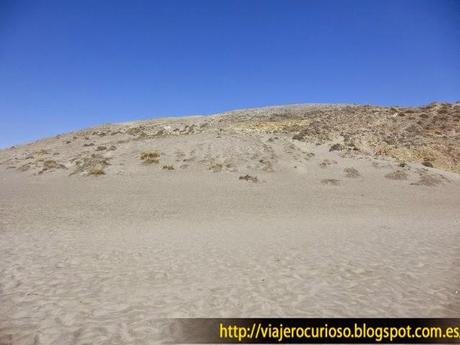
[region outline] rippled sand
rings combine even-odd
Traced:
[[[368,161],[344,160],[325,170],[313,163],[311,173],[285,172],[259,174],[257,183],[238,179],[238,173],[224,173],[152,170],[148,174],[96,177],[26,176],[5,171],[0,177],[0,344],[151,344],[159,341],[160,327],[155,320],[160,317],[341,316],[457,316],[460,312],[460,255],[460,182],[454,174],[448,183],[434,187],[412,185],[408,182],[384,178],[390,168],[377,168]],[[362,176],[348,179],[340,167],[344,164],[355,166]],[[327,176],[340,181],[338,185],[321,184],[320,180]]]
[[[0,152],[0,345],[125,344],[151,344],[161,342],[164,324],[158,319],[173,317],[458,317],[460,311],[460,175],[424,166],[416,162],[403,162],[350,149],[331,150],[334,142],[311,142],[292,139],[292,133],[278,132],[281,123],[269,121],[252,129],[246,121],[244,128],[225,117],[197,118],[152,122],[151,127],[133,123],[71,133]]]

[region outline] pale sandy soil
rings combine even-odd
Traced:
[[[117,144],[116,151],[102,150],[102,156],[110,159],[103,176],[86,176],[86,171],[74,172],[71,157],[85,155],[79,151],[86,139],[65,144],[61,142],[74,134],[0,152],[0,344],[150,344],[161,342],[159,318],[168,317],[430,317],[459,317],[460,311],[460,175],[412,163],[400,167],[398,162],[389,158],[329,151],[330,143],[321,145],[293,140],[287,136],[262,133],[243,133],[232,130],[213,131],[186,135],[171,135]],[[63,167],[54,166],[41,172],[43,161],[37,160],[24,172],[18,171],[29,155],[54,157]],[[145,164],[138,158],[141,152],[154,149],[161,153],[160,163]],[[94,135],[89,138],[96,146],[84,148],[93,151],[108,137]],[[247,174],[258,181],[239,179]],[[163,169],[163,165],[174,165],[174,170]]]

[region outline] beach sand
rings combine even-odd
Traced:
[[[460,177],[457,173],[424,166],[417,162],[403,163],[391,158],[330,151],[331,143],[300,142],[281,134],[253,133],[249,135],[232,129],[160,137],[122,142],[124,134],[106,135],[70,134],[2,151],[0,159],[0,344],[149,344],[161,342],[161,318],[182,317],[458,317],[460,312]],[[159,152],[158,163],[140,160],[142,152]],[[208,119],[199,117],[190,119],[199,126]],[[90,169],[103,170],[100,176],[91,176]],[[26,169],[28,154],[35,163]],[[71,156],[76,154],[82,162],[78,164]],[[95,145],[82,146],[89,141]]]

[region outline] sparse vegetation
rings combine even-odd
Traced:
[[[52,160],[45,160],[43,164],[43,168],[49,170],[49,169],[53,169],[58,167],[58,163],[56,161]]]
[[[209,170],[211,170],[213,172],[218,173],[216,172],[221,172],[223,169],[223,164],[219,163],[214,163],[209,166]]]
[[[370,156],[378,155],[387,156],[409,162],[423,162],[425,157],[419,154],[423,151],[431,151],[433,156],[430,162],[437,167],[460,172],[460,135],[460,104],[434,103],[426,106],[410,108],[404,107],[391,108],[374,106],[342,106],[304,107],[285,107],[256,112],[251,116],[241,113],[242,129],[246,131],[252,131],[270,133],[285,133],[290,135],[294,140],[322,144],[340,137],[344,140],[343,144],[335,144],[330,147],[331,151],[340,151],[359,152]],[[455,148],[448,150],[449,145],[454,145]]]
[[[111,151],[117,150],[117,146],[130,142],[136,147],[135,140],[154,140],[159,136],[187,135],[208,131],[211,135],[218,132],[225,140],[217,145],[225,145],[227,138],[238,139],[238,134],[255,132],[260,134],[257,148],[247,141],[248,149],[214,153],[212,145],[200,144],[194,153],[175,152],[175,160],[167,161],[176,165],[173,169],[181,169],[195,160],[214,172],[261,171],[272,172],[274,167],[281,169],[285,166],[305,168],[305,162],[313,157],[314,153],[307,153],[312,145],[324,145],[325,150],[336,151],[342,157],[349,158],[366,155],[379,159],[380,163],[374,162],[376,167],[387,169],[389,179],[408,179],[403,174],[416,171],[407,164],[417,162],[428,168],[433,167],[460,172],[460,103],[433,103],[422,107],[393,107],[332,105],[310,106],[291,106],[238,111],[210,120],[204,124],[194,124],[188,120],[166,123],[144,121],[127,125],[105,126],[64,135],[50,146],[46,141],[34,146],[16,148],[16,156],[10,162],[20,171],[32,170],[35,174],[67,168],[69,163],[75,163],[77,172],[89,174],[96,164],[108,165],[106,157],[89,155],[107,152],[107,156],[117,158]],[[161,169],[170,170],[158,150],[141,151],[140,160],[145,164],[160,164]],[[328,159],[316,161],[323,169],[336,164],[327,154]],[[359,172],[346,167],[343,176],[350,178],[360,177]],[[81,151],[69,157],[70,147],[65,143],[79,144]],[[290,162],[284,162],[284,157],[277,157],[279,148],[289,156]],[[394,161],[390,163],[385,157],[396,158],[398,172],[391,172],[395,167]],[[121,135],[113,140],[114,146],[108,138],[114,134]],[[52,159],[59,159],[65,166]],[[121,149],[120,156],[127,151]],[[146,145],[147,141],[138,144]]]
[[[440,176],[432,175],[425,173],[420,174],[420,177],[417,182],[411,183],[411,185],[418,185],[427,186],[431,187],[440,185],[441,184],[446,180]]]
[[[44,163],[43,164],[42,168],[39,172],[39,174],[43,174],[45,172],[54,170],[59,169],[68,169],[62,164],[58,163],[54,160],[46,160],[42,162]]]
[[[158,164],[161,156],[160,152],[156,151],[146,151],[141,153],[140,158],[145,164],[151,164],[153,163]]]
[[[31,163],[26,163],[28,164],[25,164],[17,168],[18,171],[24,172],[29,170],[31,166]]]
[[[246,174],[248,175],[241,176],[240,175],[239,180],[244,180],[250,182],[257,183],[258,181],[258,180],[257,176],[253,176]]]
[[[343,144],[337,143],[333,145],[332,145],[329,150],[330,152],[335,151],[342,151],[346,148],[342,145]]]
[[[105,157],[100,154],[93,154],[90,156],[81,158],[75,161],[76,169],[70,174],[72,175],[76,174],[81,173],[89,175],[101,175],[105,174],[105,167],[109,165],[109,158]]]
[[[389,173],[385,175],[385,178],[395,180],[407,180],[408,176],[406,172],[401,170],[396,170],[396,171]]]
[[[322,168],[325,168],[331,165],[336,164],[338,163],[334,160],[325,159],[318,165]]]
[[[233,171],[235,170],[232,163],[230,162],[219,163],[215,162],[212,161],[209,166],[208,169],[216,173],[221,172],[224,170],[229,171]]]
[[[358,170],[352,167],[350,168],[346,168],[344,169],[345,175],[346,177],[351,178],[357,178],[361,176]]]
[[[95,175],[93,176],[105,175],[104,167],[101,163],[97,163],[97,164],[90,168],[88,172],[88,175]]]
[[[257,162],[259,162],[258,167],[261,170],[268,172],[273,172],[273,165],[271,161],[266,159],[261,159]]]
[[[322,179],[321,182],[322,184],[327,185],[338,186],[340,184],[340,180],[334,179]]]

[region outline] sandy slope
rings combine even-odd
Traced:
[[[235,120],[219,117],[154,121],[167,132],[156,135],[128,134],[123,131],[140,127],[139,123],[106,126],[99,129],[77,132],[0,152],[0,344],[149,344],[160,342],[158,317],[336,316],[458,316],[460,312],[460,175],[414,163],[403,164],[390,158],[369,156],[361,152],[330,151],[331,142],[317,143],[295,140],[289,134],[266,131],[240,131]],[[147,164],[139,159],[141,152],[160,152],[159,162]],[[100,176],[87,176],[99,163],[105,174]],[[184,133],[174,133],[174,125]],[[19,169],[30,162],[28,169]]]

